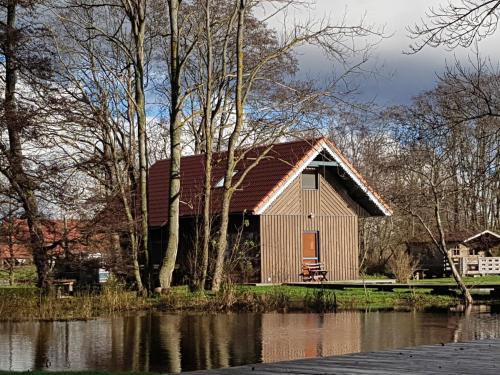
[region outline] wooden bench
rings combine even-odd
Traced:
[[[302,272],[298,275],[302,277],[302,281],[328,281],[326,276],[328,271],[324,269],[323,263],[302,263]]]

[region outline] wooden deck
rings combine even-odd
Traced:
[[[243,375],[258,374],[268,375],[279,374],[405,374],[429,374],[450,375],[454,374],[495,375],[500,374],[500,340],[482,340],[473,342],[433,345],[368,353],[359,353],[341,356],[328,357],[264,364],[257,364],[213,370],[197,371],[191,374],[219,374],[224,375],[239,374]]]

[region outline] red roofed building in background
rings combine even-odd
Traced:
[[[261,162],[249,172],[240,188],[234,194],[231,203],[230,233],[228,254],[228,271],[236,281],[276,283],[299,281],[303,265],[307,263],[321,263],[330,280],[356,279],[358,275],[358,216],[387,216],[391,214],[391,210],[333,143],[325,138],[275,144]],[[181,236],[178,255],[177,282],[185,282],[192,270],[192,254],[196,246],[197,230],[202,210],[204,171],[204,155],[184,156],[181,161]],[[154,263],[159,264],[166,245],[166,228],[169,181],[169,160],[161,160],[154,164],[149,170],[149,219]],[[220,210],[222,191],[222,180],[225,169],[225,153],[214,154],[212,209],[215,221]],[[237,163],[235,179],[265,150],[267,146],[245,151],[244,157]]]
[[[83,223],[77,220],[43,220],[42,227],[45,243],[51,257],[55,258],[67,252],[74,254],[87,253],[94,253],[99,250],[94,245],[88,235]],[[1,222],[0,231],[0,263],[9,260],[14,260],[19,263],[30,263],[33,259],[32,250],[30,247],[30,240],[29,229],[26,220],[22,219],[18,219],[10,220],[6,219]]]

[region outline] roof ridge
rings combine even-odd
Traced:
[[[240,147],[235,150],[249,150],[256,149],[264,147],[267,147],[271,145],[276,146],[290,145],[294,143],[303,143],[310,142],[316,144],[321,140],[327,139],[327,137],[321,136],[323,137],[311,138],[306,138],[298,139],[291,141],[277,143],[263,144],[255,146],[244,147]],[[198,153],[200,154],[185,155],[180,157],[182,159],[197,157],[203,157],[206,153]],[[172,158],[167,158],[161,159],[155,161],[152,166],[158,163],[163,162],[170,161]],[[227,153],[227,149],[222,151],[214,151],[213,154],[223,154]]]

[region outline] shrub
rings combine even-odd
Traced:
[[[305,297],[305,306],[309,309],[313,311],[320,312],[329,312],[336,311],[337,307],[337,301],[335,292],[331,290],[320,288],[322,289],[316,289],[311,293],[307,293]]]
[[[403,283],[407,283],[412,277],[414,272],[418,267],[417,261],[416,261],[405,251],[401,250],[397,250],[390,259],[388,263],[389,269],[397,280],[398,282]]]

